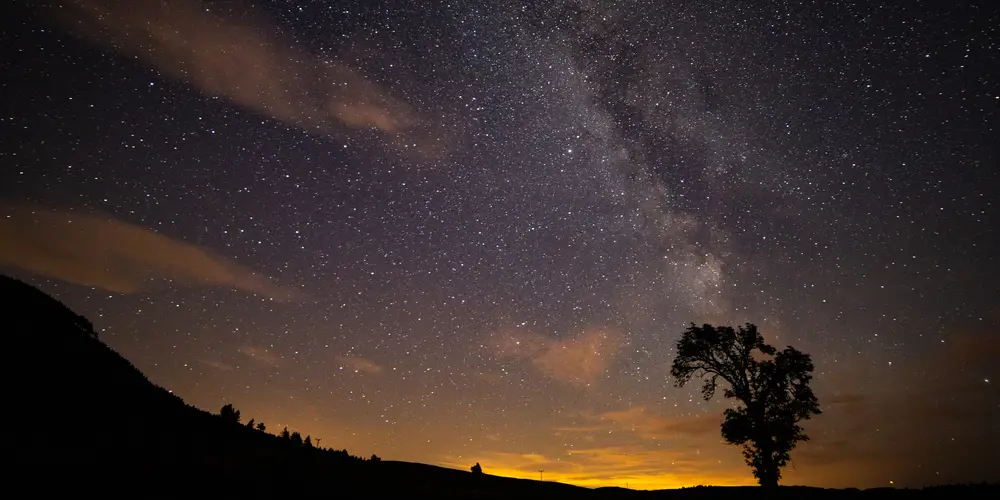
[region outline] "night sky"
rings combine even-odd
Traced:
[[[813,440],[795,449],[783,483],[836,487],[909,486],[1000,479],[1000,119],[1000,6],[993,2],[658,2],[235,2],[78,0],[32,6],[4,4],[0,36],[0,271],[34,284],[92,320],[102,339],[155,381],[196,406],[214,412],[228,402],[275,433],[285,426],[357,455],[467,468],[478,461],[487,473],[596,485],[660,488],[708,484],[756,484],[737,447],[722,444],[718,426],[727,401],[702,402],[697,384],[675,389],[668,377],[675,343],[688,323],[758,324],[769,342],[811,353],[822,414],[805,425]]]

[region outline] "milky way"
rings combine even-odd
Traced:
[[[465,468],[479,461],[486,472],[594,485],[653,487],[755,483],[737,448],[722,444],[718,428],[726,401],[702,401],[696,387],[677,389],[668,378],[674,343],[688,323],[757,323],[768,341],[812,353],[822,414],[805,427],[813,439],[797,448],[784,482],[825,486],[921,485],[997,479],[1000,409],[1000,301],[997,222],[1000,19],[997,7],[961,2],[906,2],[904,6],[792,3],[760,7],[741,2],[399,2],[153,2],[142,7],[104,0],[80,0],[34,7],[5,6],[0,163],[0,269],[40,287],[91,319],[103,339],[158,383],[210,412],[229,402],[273,431],[286,426],[353,453]]]

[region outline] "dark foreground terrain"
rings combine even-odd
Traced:
[[[505,478],[414,463],[360,460],[340,451],[311,448],[240,425],[190,406],[149,380],[129,362],[100,341],[91,324],[48,295],[19,281],[0,275],[0,306],[7,368],[6,443],[8,480],[6,490],[20,493],[16,497],[93,496],[141,498],[158,497],[286,498],[293,497],[364,498],[623,498],[635,499],[784,498],[826,499],[883,498],[1000,498],[998,486],[953,486],[915,490],[828,490],[816,488],[783,487],[769,495],[756,488],[705,487],[647,492],[611,488],[589,489],[557,483]]]

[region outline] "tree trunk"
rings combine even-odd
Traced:
[[[773,452],[769,450],[761,450],[761,463],[758,472],[759,476],[758,478],[760,486],[768,490],[775,490],[778,486],[778,470],[773,456]]]
[[[777,488],[778,480],[778,468],[774,456],[775,445],[773,436],[768,432],[768,428],[764,402],[760,401],[754,401],[747,406],[754,422],[756,436],[753,440],[758,460],[757,474],[759,485],[768,490],[773,490]]]
[[[766,471],[766,472],[762,474],[759,480],[760,485],[765,489],[770,490],[776,490],[778,486],[777,474],[774,473],[774,469],[773,466]]]

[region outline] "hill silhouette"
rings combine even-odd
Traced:
[[[421,464],[353,458],[346,451],[320,450],[236,423],[231,416],[214,415],[194,407],[150,381],[127,360],[102,342],[90,322],[47,294],[16,279],[0,275],[0,297],[11,398],[7,406],[8,435],[11,477],[35,496],[61,493],[119,495],[143,498],[211,495],[226,498],[299,497],[394,498],[753,498],[762,493],[758,488],[723,488],[705,487],[647,492],[611,488],[588,489],[558,483],[506,478]],[[828,490],[816,488],[782,487],[776,495],[785,498],[989,498],[998,492],[996,486],[956,486],[918,490]]]

